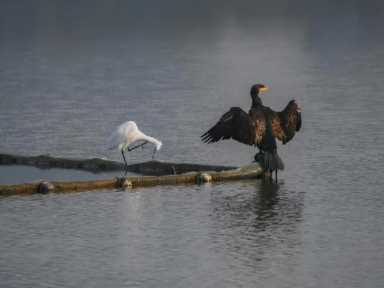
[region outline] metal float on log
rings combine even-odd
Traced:
[[[28,195],[42,193],[58,193],[103,190],[128,189],[139,187],[146,187],[160,185],[193,184],[199,184],[209,182],[227,181],[234,180],[258,178],[262,173],[262,169],[260,165],[256,163],[236,169],[221,171],[192,172],[176,175],[150,176],[133,176],[103,180],[85,181],[69,181],[65,182],[59,181],[54,181],[50,182],[46,181],[16,185],[0,185],[0,196],[21,195]]]

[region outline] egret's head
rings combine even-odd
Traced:
[[[255,84],[251,87],[250,94],[252,98],[259,95],[260,92],[264,92],[268,91],[268,87],[266,85],[262,84]]]
[[[156,139],[155,138],[155,143],[154,141],[155,146],[153,150],[152,159],[153,161],[155,158],[155,156],[156,152],[160,150],[162,146],[162,142]]]
[[[159,151],[160,150],[162,146],[162,142],[160,141],[158,141],[155,146],[156,147],[156,151]]]

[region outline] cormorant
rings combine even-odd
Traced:
[[[275,171],[277,180],[277,170],[284,170],[284,165],[277,152],[276,138],[285,144],[291,140],[295,134],[295,132],[300,130],[301,126],[301,112],[295,100],[291,100],[282,112],[274,112],[271,108],[264,106],[259,96],[260,92],[268,91],[267,86],[260,84],[256,84],[251,87],[250,93],[252,100],[252,105],[248,114],[239,107],[233,107],[221,117],[219,121],[214,126],[201,136],[202,141],[206,143],[212,143],[224,139],[233,139],[244,144],[256,146],[259,148],[260,152],[255,155],[255,161],[260,162],[263,167],[266,176],[272,177],[272,172]]]

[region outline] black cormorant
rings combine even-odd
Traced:
[[[272,177],[272,172],[276,171],[276,182],[277,180],[277,170],[284,170],[284,165],[277,152],[276,138],[285,144],[291,140],[295,134],[295,132],[300,130],[301,126],[301,112],[296,102],[292,99],[283,111],[277,113],[263,104],[259,96],[260,92],[268,91],[268,88],[262,84],[256,84],[251,87],[250,93],[252,100],[252,105],[248,113],[237,107],[233,107],[221,117],[219,121],[214,126],[201,136],[202,141],[206,143],[212,143],[224,139],[233,139],[244,144],[257,146],[261,151],[254,156],[256,161],[260,162],[263,167],[266,176]]]

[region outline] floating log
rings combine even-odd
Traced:
[[[113,171],[120,171],[124,169],[124,164],[120,162],[104,159],[97,158],[85,159],[71,159],[58,157],[54,157],[49,155],[29,156],[26,156],[7,154],[0,154],[0,165],[21,165],[32,166],[43,169],[58,168],[83,170],[94,173]],[[156,176],[172,174],[181,174],[193,171],[221,171],[235,169],[236,167],[205,165],[186,163],[177,163],[158,161],[149,161],[145,162],[128,165],[127,171],[144,175],[156,175]]]
[[[0,196],[19,195],[24,195],[54,193],[74,192],[100,190],[129,189],[139,187],[145,187],[159,185],[192,184],[199,184],[207,182],[227,181],[234,180],[258,178],[262,173],[262,167],[258,164],[254,164],[233,170],[219,171],[193,172],[177,175],[151,176],[133,176],[103,180],[87,181],[74,181],[62,182],[58,181],[52,182],[45,181],[34,183],[15,185],[0,185]]]

